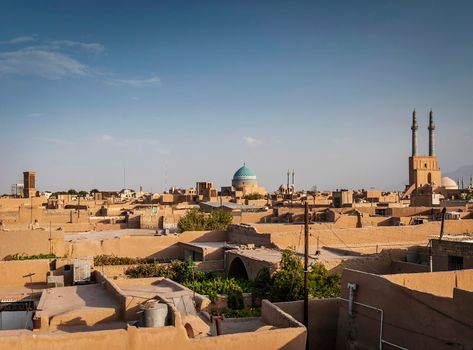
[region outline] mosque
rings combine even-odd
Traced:
[[[222,193],[231,194],[236,197],[240,198],[250,194],[255,194],[266,195],[267,192],[265,188],[258,186],[257,178],[255,172],[244,163],[234,174],[232,180],[232,187],[222,187]]]
[[[412,206],[426,206],[439,205],[441,199],[453,198],[459,194],[458,186],[455,181],[448,177],[442,177],[436,154],[435,130],[436,126],[433,119],[432,109],[429,114],[429,123],[428,127],[429,135],[429,151],[428,155],[418,155],[418,131],[419,127],[416,116],[416,111],[414,110],[412,116],[412,124],[411,128],[412,134],[412,153],[409,159],[409,185],[406,186],[406,190],[403,196],[405,199],[410,198]]]

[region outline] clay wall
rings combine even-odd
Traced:
[[[381,309],[383,312],[382,339],[409,349],[441,349],[450,348],[450,344],[454,344],[459,348],[471,348],[473,344],[473,322],[471,318],[473,295],[471,291],[456,289],[455,279],[462,280],[458,285],[470,288],[472,284],[471,271],[450,272],[451,276],[444,272],[436,273],[425,273],[382,276],[351,270],[344,270],[341,285],[346,286],[349,282],[357,285],[354,301],[368,306],[354,304],[354,316],[348,315],[348,302],[341,300],[338,316],[337,349],[345,349],[349,347],[370,348],[379,348],[379,342],[381,331]],[[348,291],[346,287],[342,287],[341,294],[342,298],[348,299]]]
[[[205,242],[228,241],[227,233],[223,231],[189,231],[176,235],[152,236],[125,236],[115,239],[110,239],[99,241],[92,241],[66,242],[66,253],[71,257],[94,256],[104,254],[122,257],[143,257],[166,258],[183,258],[183,249],[178,244],[178,242]]]
[[[341,302],[337,299],[309,299],[309,323],[308,327],[309,341],[309,349],[334,349],[336,342],[338,315],[339,303]],[[288,302],[275,303],[276,306],[302,323],[303,321],[303,311],[304,301],[292,301]]]
[[[0,231],[0,260],[9,255],[18,254],[34,255],[35,254],[48,254],[51,250],[58,256],[63,256],[65,253],[64,233],[61,231],[51,231],[51,241],[49,240],[50,234],[48,231],[36,230],[29,230],[25,231]]]
[[[271,234],[267,233],[261,233],[257,232],[255,228],[251,226],[237,225],[230,225],[228,231],[228,241],[235,243],[244,244],[254,244],[257,246],[271,246]]]
[[[309,242],[310,246],[316,246],[318,235],[321,246],[339,247],[345,249],[348,247],[353,250],[368,253],[374,253],[385,248],[400,248],[418,244],[426,245],[430,238],[439,234],[440,230],[440,222],[430,222],[422,225],[389,227],[389,226],[368,227],[352,229],[326,229],[324,225],[310,225],[310,235]],[[281,248],[296,247],[299,245],[300,235],[303,230],[303,225],[295,225],[255,224],[254,226],[259,234],[256,238],[267,239],[269,237],[262,235],[267,232],[270,233],[270,242]],[[473,220],[448,220],[445,224],[445,234],[455,234],[473,232]],[[254,237],[249,234],[250,229],[239,228],[240,231],[245,231],[249,242]],[[230,237],[235,236],[230,232]]]
[[[291,328],[262,330],[255,332],[240,333],[223,335],[215,337],[189,338],[178,313],[173,309],[173,325],[159,328],[138,328],[131,326],[126,329],[89,332],[63,333],[34,333],[29,331],[15,332],[0,332],[0,348],[12,350],[21,349],[50,350],[70,349],[81,350],[107,350],[111,349],[120,350],[163,349],[198,350],[238,350],[242,349],[255,350],[267,349],[272,350],[302,350],[305,345],[305,328],[299,325]]]
[[[25,286],[34,288],[34,284],[45,284],[47,280],[47,276],[50,270],[50,264],[52,260],[46,259],[39,260],[9,261],[0,261],[0,289],[6,288],[21,287]],[[35,274],[31,278],[27,277],[22,277],[32,273]],[[33,285],[29,285],[32,281]]]
[[[463,258],[463,269],[473,269],[473,243],[457,241],[450,241],[444,240],[440,241],[436,239],[431,241],[432,245],[432,259],[433,271],[447,271],[449,268],[449,256],[454,256]]]

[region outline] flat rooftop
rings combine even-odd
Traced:
[[[92,231],[85,232],[69,233],[64,233],[64,240],[67,241],[77,242],[80,241],[99,241],[107,239],[119,238],[123,236],[152,236],[156,234],[156,230],[140,229],[120,229],[118,230]]]
[[[269,262],[274,263],[279,263],[282,256],[282,252],[278,250],[272,249],[258,248],[253,249],[244,249],[232,250],[231,253],[244,257],[250,258],[250,259]]]
[[[235,244],[226,242],[179,242],[180,245],[185,245],[203,249],[207,248],[212,249],[227,248],[235,248],[239,247],[239,244]]]
[[[74,326],[91,326],[102,323],[114,323],[120,321],[119,313],[121,308],[114,297],[102,287],[96,284],[66,287],[54,288],[47,289],[43,291],[37,310],[35,318],[40,320],[42,326],[71,331],[75,328],[68,328]]]
[[[188,295],[192,296],[195,292],[171,280],[159,277],[155,278],[147,278],[125,279],[119,279],[112,281],[127,295],[140,297],[148,299],[154,298],[159,295],[161,298],[170,299],[174,297],[179,297],[184,295]]]

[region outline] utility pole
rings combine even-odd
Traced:
[[[50,253],[51,255],[53,251],[52,250],[52,222],[50,219],[49,235],[49,243]]]
[[[309,208],[307,200],[305,203],[304,218],[304,324],[306,328],[307,335],[306,344],[306,350],[310,348],[308,343],[309,339],[309,325],[308,302],[309,289],[308,282],[308,274],[309,242]]]

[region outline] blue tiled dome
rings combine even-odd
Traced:
[[[246,178],[256,178],[256,175],[253,170],[248,167],[245,165],[244,165],[236,171],[233,177],[233,179]]]

